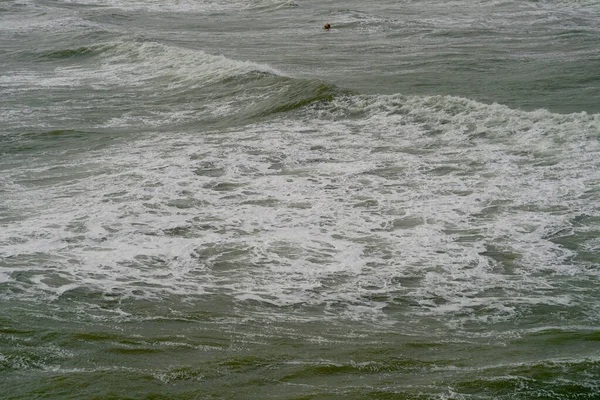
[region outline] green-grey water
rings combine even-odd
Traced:
[[[0,0],[0,399],[596,399],[600,397],[600,144],[600,4],[596,1],[393,1],[155,0]]]

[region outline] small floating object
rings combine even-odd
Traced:
[[[325,23],[327,24],[324,24],[323,28],[326,30],[328,30],[332,27],[331,26],[329,23]]]

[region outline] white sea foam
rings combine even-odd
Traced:
[[[575,252],[552,239],[577,228],[572,220],[579,215],[598,216],[597,200],[600,175],[599,115],[558,115],[543,111],[527,113],[450,97],[351,96],[299,111],[296,119],[275,120],[233,130],[209,133],[151,134],[132,142],[89,152],[76,159],[8,170],[8,180],[12,182],[0,205],[22,218],[4,225],[0,235],[4,285],[16,285],[31,296],[57,298],[77,287],[128,297],[157,298],[173,294],[194,298],[217,293],[239,304],[253,304],[296,309],[317,308],[332,316],[394,323],[397,315],[454,316],[454,324],[473,322],[489,324],[525,316],[530,308],[542,305],[564,310],[577,305],[595,315],[586,302],[586,291],[574,296],[560,289],[563,282],[576,283],[599,279],[598,271],[585,262],[574,261]],[[59,173],[60,184],[43,185],[43,181]],[[98,174],[75,175],[76,171],[98,168]]]

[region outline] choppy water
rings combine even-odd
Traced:
[[[57,398],[496,399],[598,399],[600,392],[600,4],[596,1],[396,1],[168,0],[3,1],[0,7],[0,397],[10,399]]]

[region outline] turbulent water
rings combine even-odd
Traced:
[[[58,398],[75,399],[600,399],[600,2],[582,0],[404,0],[348,1],[280,0],[0,0],[0,397],[8,399]]]

